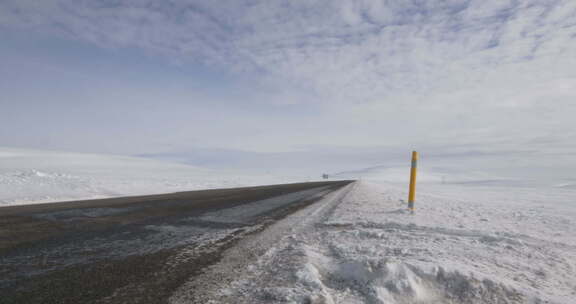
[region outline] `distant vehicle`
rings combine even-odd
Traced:
[[[322,174],[322,178],[324,179],[328,179],[329,177],[329,175],[327,174]]]

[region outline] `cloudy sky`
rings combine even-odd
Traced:
[[[198,155],[199,151],[229,159],[233,155],[292,155],[333,164],[376,165],[401,157],[414,148],[431,157],[485,159],[496,168],[514,163],[518,173],[529,167],[537,172],[543,168],[561,177],[570,177],[569,168],[576,168],[576,65],[576,0],[359,0],[355,1],[319,0],[208,0],[0,0],[0,144],[6,146],[124,154]]]

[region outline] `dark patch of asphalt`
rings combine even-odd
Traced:
[[[332,181],[196,191],[144,196],[7,207],[0,208],[0,303],[165,303],[174,290],[207,267],[219,261],[224,251],[244,237],[261,231],[274,222],[319,200],[321,196],[347,185],[352,181]],[[217,216],[228,209],[234,215],[236,208],[253,208],[257,213],[235,219],[218,220]],[[276,198],[281,198],[281,203],[273,203]],[[267,206],[254,207],[254,203]]]

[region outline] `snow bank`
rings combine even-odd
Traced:
[[[0,148],[0,206],[96,198],[163,193],[215,188],[221,188],[302,181],[303,177],[283,177],[268,175],[246,175],[237,173],[212,170],[180,164],[135,157],[61,152],[6,148]]]
[[[238,303],[486,303],[573,303],[576,292],[576,212],[574,191],[554,192],[559,189],[515,189],[466,187],[451,185],[429,184],[417,195],[416,214],[406,213],[405,190],[392,184],[361,181],[355,184],[353,189],[328,212],[317,218],[315,224],[288,235],[274,244],[272,248],[250,267],[249,271],[221,293]]]

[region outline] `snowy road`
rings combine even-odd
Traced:
[[[406,188],[390,183],[360,181],[353,183],[318,183],[194,192],[184,200],[177,194],[157,197],[149,201],[108,200],[109,205],[83,205],[85,209],[68,209],[66,204],[52,206],[49,211],[47,205],[27,206],[0,209],[0,291],[11,303],[245,303],[406,304],[410,303],[537,304],[573,304],[576,292],[576,191],[558,189],[465,187],[454,185],[422,184],[414,216],[406,212]]]
[[[324,182],[189,192],[152,196],[8,207],[0,209],[0,291],[2,303],[164,303],[179,288],[207,271],[207,267],[223,259],[223,252],[232,251],[241,240],[255,237],[265,230],[267,236],[274,235],[266,228],[298,210],[317,210],[314,203],[351,182]]]

